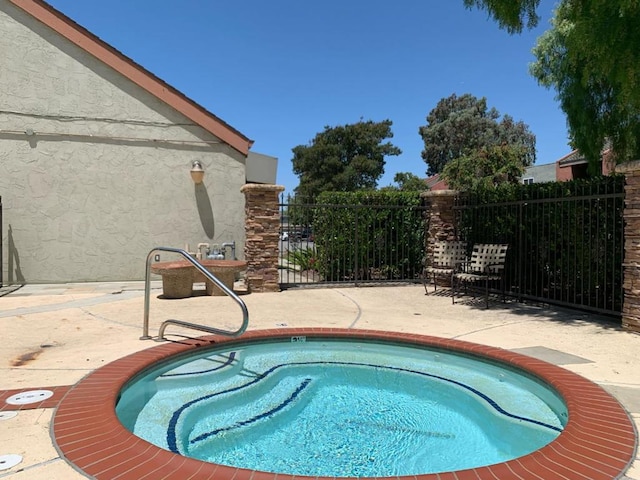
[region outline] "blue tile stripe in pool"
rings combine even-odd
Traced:
[[[238,391],[251,386],[264,379],[271,374],[284,367],[295,366],[328,365],[360,366],[404,372],[436,379],[456,385],[468,391],[484,400],[495,410],[499,413],[510,418],[533,424],[556,431],[561,432],[561,428],[533,419],[513,414],[503,409],[497,402],[487,395],[473,387],[464,383],[445,377],[410,369],[356,362],[345,362],[315,361],[313,362],[295,362],[275,365],[263,373],[258,375],[252,380],[242,385],[206,395],[190,401],[183,405],[172,414],[167,430],[167,443],[169,450],[175,453],[181,453],[178,448],[176,428],[180,417],[187,409],[200,402],[225,394]],[[221,432],[241,427],[245,425],[268,417],[282,408],[277,408],[264,413],[244,422],[238,422],[234,426],[200,435],[201,439],[207,438]],[[292,398],[286,402],[287,405],[296,398],[302,389]],[[307,386],[308,382],[303,387]]]
[[[222,432],[233,430],[256,422],[264,418],[266,418],[280,411],[286,407],[297,398],[300,393],[308,386],[312,379],[307,377],[286,400],[277,406],[261,414],[255,416],[247,420],[237,422],[233,425],[204,433],[191,440],[190,443],[194,444]]]
[[[236,356],[236,352],[234,351],[229,354],[224,363],[220,365],[213,368],[197,371],[184,372],[174,373],[167,373],[160,375],[160,378],[174,377],[195,375],[214,372],[222,369],[233,364]]]

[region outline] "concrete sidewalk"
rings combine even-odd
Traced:
[[[447,290],[438,290],[438,295],[425,295],[422,286],[293,289],[279,293],[253,294],[242,296],[250,312],[250,329],[312,326],[409,332],[464,340],[512,350],[560,365],[599,384],[617,398],[633,418],[637,428],[640,423],[640,335],[622,331],[614,321],[587,313],[512,303],[495,303],[490,310],[483,309],[483,302],[464,297],[454,306]],[[0,297],[0,330],[4,338],[0,348],[1,388],[5,390],[72,385],[97,368],[128,354],[157,345],[155,341],[141,341],[143,310],[143,283],[127,283],[44,285],[28,285]],[[52,409],[21,410],[14,418],[0,419],[0,455],[16,454],[23,457],[22,462],[4,471],[0,461],[0,479],[62,479],[87,478],[60,458],[49,432]],[[172,318],[235,331],[241,323],[241,311],[230,298],[199,296],[177,300],[163,300],[159,283],[154,281],[150,306],[151,334],[156,335],[161,321]],[[177,335],[200,336],[200,332],[188,331],[169,326],[166,334],[172,339]],[[640,480],[640,463],[637,459],[625,475],[627,479]]]

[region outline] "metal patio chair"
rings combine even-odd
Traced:
[[[489,308],[489,282],[500,281],[503,298],[503,303],[505,298],[504,279],[504,271],[508,246],[505,244],[475,244],[469,261],[461,264],[461,268],[452,275],[452,303],[455,303],[456,292],[463,283],[466,291],[467,284],[472,283],[484,283],[486,308]]]
[[[428,294],[427,285],[429,279],[432,278],[434,287],[434,293],[437,289],[437,276],[447,276],[449,279],[456,270],[457,266],[463,263],[467,260],[466,249],[466,242],[460,241],[442,241],[434,243],[433,256],[433,260],[430,265],[425,266],[423,274],[423,281],[425,289],[425,294]]]

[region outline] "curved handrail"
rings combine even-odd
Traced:
[[[164,331],[167,325],[172,324],[194,329],[214,334],[219,334],[233,337],[241,335],[247,328],[249,320],[249,314],[245,303],[230,289],[185,250],[171,247],[155,247],[148,253],[146,261],[145,282],[144,314],[143,325],[143,334],[139,339],[144,340],[153,338],[149,334],[149,315],[150,293],[150,276],[152,255],[156,252],[163,251],[176,253],[181,255],[187,260],[208,279],[216,285],[227,295],[231,297],[241,308],[243,316],[243,321],[241,327],[235,331],[228,331],[182,321],[178,320],[165,320],[160,326],[158,338],[160,339],[164,338]]]

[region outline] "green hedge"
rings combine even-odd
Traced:
[[[619,175],[583,180],[525,185],[506,185],[493,189],[477,189],[461,199],[459,222],[460,236],[469,243],[509,243],[510,251],[507,267],[508,287],[512,292],[567,303],[611,311],[620,311],[622,302],[623,216],[623,197],[624,178]]]
[[[418,192],[370,191],[352,192],[324,192],[318,197],[314,212],[313,225],[314,236],[318,257],[318,270],[325,280],[332,281],[367,280],[386,280],[416,278],[420,273],[424,248],[424,229],[420,196]]]

